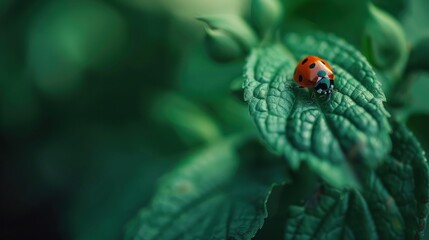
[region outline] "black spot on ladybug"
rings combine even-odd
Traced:
[[[320,61],[325,65],[326,65],[324,61]]]
[[[316,65],[317,64],[313,63],[309,66],[311,69],[315,67]]]
[[[303,60],[302,63],[303,64],[305,64],[308,60],[308,58],[307,58]]]
[[[299,80],[301,83],[303,79],[302,75],[299,75]]]

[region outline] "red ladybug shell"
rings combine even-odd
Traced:
[[[307,56],[300,60],[297,65],[295,71],[294,75],[294,79],[300,86],[308,88],[314,87],[318,79],[319,79],[318,74],[319,71],[325,71],[328,78],[334,80],[334,76],[332,68],[327,61],[319,57],[315,56]]]

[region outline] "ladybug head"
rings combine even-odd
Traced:
[[[334,87],[334,80],[327,78],[329,77],[325,77],[326,75],[326,73],[320,73],[325,71],[319,71],[318,73],[319,79],[314,87],[315,91],[320,94],[327,95],[328,95],[332,94]],[[322,75],[324,76],[321,76]]]

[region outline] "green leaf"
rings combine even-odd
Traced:
[[[389,76],[392,80],[399,80],[402,74],[408,59],[408,54],[406,36],[400,24],[391,16],[382,10],[371,4],[369,4],[370,15],[366,24],[365,35],[366,51],[370,61],[377,68],[381,70]],[[389,89],[393,83],[391,82],[385,82],[385,89]]]
[[[429,37],[429,29],[426,24],[429,22],[429,15],[426,10],[429,9],[429,1],[425,0],[409,0],[409,7],[404,14],[404,16],[402,19],[402,24],[406,33],[407,38],[410,42],[414,44],[423,38]]]
[[[266,202],[274,184],[283,182],[286,170],[278,165],[281,161],[269,161],[267,157],[253,153],[255,146],[244,145],[243,149],[248,155],[237,155],[236,145],[239,139],[233,139],[210,147],[190,157],[173,172],[164,178],[150,206],[142,210],[128,231],[128,239],[154,239],[158,240],[167,239],[251,239],[261,227],[267,215]]]
[[[405,126],[396,122],[392,121],[392,126],[395,130],[392,134],[392,140],[393,148],[388,160],[377,171],[377,175],[381,184],[390,196],[387,200],[391,204],[397,206],[402,216],[405,225],[401,229],[404,233],[406,239],[421,239],[428,211],[429,185],[429,172],[428,165],[425,154],[416,138]],[[368,194],[373,194],[372,189],[369,189]],[[420,234],[420,238],[416,237]]]
[[[402,125],[393,122],[393,126],[396,130],[392,135],[393,149],[382,166],[374,172],[368,169],[363,170],[360,176],[363,180],[362,188],[359,192],[355,190],[343,191],[329,187],[321,187],[306,201],[304,206],[290,206],[288,214],[289,218],[286,224],[285,233],[285,239],[329,239],[421,239],[427,214],[429,189],[429,175],[427,161],[419,144],[413,135]]]
[[[278,25],[283,16],[283,9],[280,0],[252,0],[251,5],[251,19],[252,23],[255,27],[262,38],[266,34],[275,29]]]
[[[219,62],[226,62],[234,60],[244,56],[245,51],[236,40],[227,33],[221,30],[217,29],[206,28],[206,38],[205,42],[206,48],[211,58]]]
[[[320,189],[320,195],[315,197],[314,201],[317,201],[317,206],[309,205],[305,207],[292,206],[289,211],[289,219],[286,226],[284,239],[377,239],[374,223],[371,218],[368,207],[363,198],[358,192],[344,193],[335,189],[329,188],[325,190]]]
[[[379,165],[390,148],[390,142],[388,133],[390,129],[387,119],[388,114],[383,107],[384,95],[372,69],[363,56],[345,42],[331,35],[319,34],[312,36],[305,36],[290,34],[285,39],[285,43],[289,50],[281,44],[255,49],[252,53],[245,68],[244,98],[249,104],[250,112],[263,138],[270,148],[279,154],[284,155],[287,162],[292,168],[297,169],[301,162],[305,162],[331,184],[339,187],[353,183],[353,179],[350,173],[350,164],[363,164],[372,167]],[[338,91],[333,93],[330,100],[313,98],[308,90],[291,87],[295,84],[292,78],[296,60],[308,55],[317,55],[327,60],[333,65],[336,78],[336,87]]]
[[[215,16],[201,17],[198,19],[204,22],[209,26],[206,29],[206,48],[210,56],[215,60],[221,62],[226,62],[234,60],[244,56],[250,49],[258,44],[258,39],[253,30],[243,19],[238,16],[232,15],[219,15]]]
[[[168,127],[177,132],[184,141],[191,144],[194,143],[203,142],[207,143],[215,141],[221,137],[221,132],[219,127],[212,117],[199,105],[182,95],[170,92],[160,96],[155,102],[152,107],[150,115],[160,122],[164,123]]]

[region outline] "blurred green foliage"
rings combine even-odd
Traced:
[[[350,1],[330,0],[315,8],[319,1],[274,1],[184,0],[110,0],[70,1],[34,0],[22,1],[2,0],[0,4],[0,108],[1,207],[2,223],[0,239],[121,239],[124,235],[125,227],[141,208],[148,205],[162,176],[177,165],[196,149],[206,148],[235,133],[255,134],[257,130],[248,114],[247,106],[230,93],[230,83],[241,76],[245,58],[255,45],[267,43],[278,37],[275,29],[280,28],[281,34],[293,32],[309,34],[319,31],[333,33],[346,40],[365,55],[383,81],[388,101],[386,107],[416,134],[425,150],[429,151],[429,115],[427,90],[429,81],[427,60],[429,32],[428,0],[373,0],[374,8],[368,8],[369,1]],[[213,21],[219,13],[235,19],[236,26]],[[210,58],[217,54],[217,58],[229,64],[219,64]],[[232,30],[243,29],[243,25],[249,29],[238,34]],[[226,47],[235,51],[220,52]],[[207,24],[198,21],[202,16]],[[222,41],[211,37],[222,36]],[[215,52],[210,46],[218,46]]]

